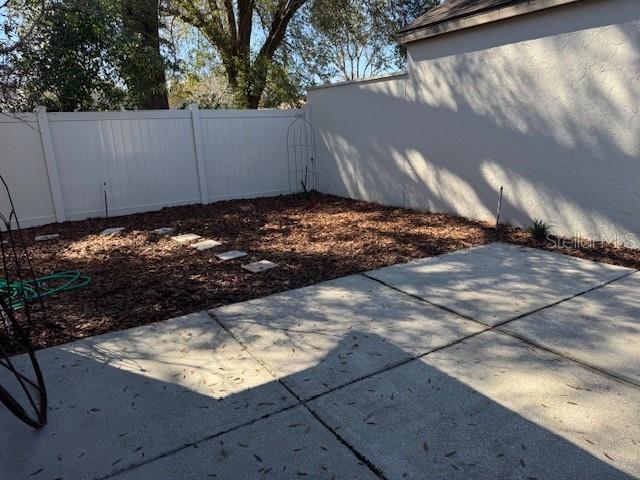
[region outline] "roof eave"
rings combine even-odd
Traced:
[[[399,31],[395,36],[398,42],[403,45],[416,41],[425,39],[452,32],[506,19],[563,5],[577,2],[583,0],[530,0],[526,2],[510,5],[457,18],[450,19],[409,30]]]

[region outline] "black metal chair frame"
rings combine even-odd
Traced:
[[[46,322],[46,312],[44,304],[38,293],[36,299],[27,300],[24,290],[20,288],[14,289],[6,288],[0,292],[0,366],[6,368],[16,381],[12,392],[8,386],[0,385],[0,401],[18,418],[31,427],[40,428],[47,423],[47,394],[43,375],[29,337],[29,329],[37,322]],[[8,201],[9,213],[0,212],[0,252],[5,286],[20,285],[27,280],[33,280],[35,276],[22,234],[9,189],[4,179],[0,176]],[[21,370],[17,365],[18,354],[20,358]],[[18,400],[17,392],[22,397],[22,401]]]

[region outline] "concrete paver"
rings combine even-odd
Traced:
[[[41,235],[35,236],[35,241],[39,242],[52,240],[60,238],[60,234],[50,234],[46,235]]]
[[[205,240],[201,241],[191,245],[194,248],[198,251],[206,251],[219,246],[223,244],[219,241],[215,240]]]
[[[220,259],[222,261],[226,261],[244,257],[248,255],[246,254],[248,253],[236,250],[235,250],[224,252],[217,254],[216,253],[216,257]]]
[[[172,227],[161,227],[155,229],[151,231],[151,233],[163,236],[168,235],[174,232],[176,228]]]
[[[242,268],[252,273],[258,273],[272,269],[277,268],[278,264],[272,262],[267,260],[263,260],[255,262],[245,265],[243,265]]]
[[[181,234],[170,238],[173,240],[179,243],[186,243],[193,242],[202,238],[200,235],[189,233],[185,234]]]
[[[113,228],[108,228],[104,230],[99,234],[102,236],[113,237],[119,235],[124,231],[126,227],[111,227]]]
[[[633,270],[535,249],[527,248],[497,242],[488,245],[384,268],[366,274],[391,286],[489,325],[495,325],[552,304],[633,272]]]

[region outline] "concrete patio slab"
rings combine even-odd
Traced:
[[[463,342],[335,391],[310,402],[311,408],[349,444],[375,465],[390,480],[436,478],[510,479],[630,479],[640,477],[640,425],[636,420],[640,415],[640,390],[499,333],[486,332]]]
[[[373,280],[357,275],[343,278],[317,285],[212,310],[212,315],[253,352],[277,375],[301,398],[306,399],[408,359],[483,330],[482,326],[383,286]]]
[[[496,242],[488,245],[375,270],[365,274],[393,287],[454,311],[488,325],[496,325],[586,291],[633,272],[633,270],[554,253]]]
[[[320,478],[375,478],[378,470],[389,480],[435,478],[511,479],[628,479],[640,477],[640,388],[497,331],[488,332],[481,324],[403,293],[397,288],[490,324],[543,307],[549,307],[498,327],[631,381],[638,372],[638,320],[640,312],[640,273],[530,249],[497,244],[371,272],[394,289],[361,274],[213,310],[216,321],[204,312],[147,326],[91,338],[38,352],[50,394],[49,425],[36,433],[0,408],[0,479],[83,479]],[[9,386],[6,370],[0,368],[0,385]]]
[[[104,476],[165,454],[183,446],[236,427],[294,404],[294,398],[204,312],[167,321],[92,338],[38,352],[49,392],[49,424],[39,431],[33,431],[8,414],[5,408],[0,409],[0,450],[4,453],[0,465],[0,479],[91,479]],[[6,374],[2,368],[0,383],[7,386]]]
[[[296,407],[234,431],[222,435],[117,476],[113,480],[147,480],[170,479],[197,480],[210,478],[219,479],[252,480],[261,478],[289,480],[294,478],[371,480],[379,478],[364,465],[303,407]]]
[[[512,332],[530,340],[634,383],[640,386],[640,273],[636,273],[608,285],[552,307],[514,321],[504,326],[504,330]]]

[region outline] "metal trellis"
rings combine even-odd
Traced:
[[[312,124],[303,116],[300,116],[290,124],[287,134],[287,152],[289,192],[296,192],[302,191],[306,192],[317,190],[319,185],[317,164],[316,163],[316,144],[315,131]]]

